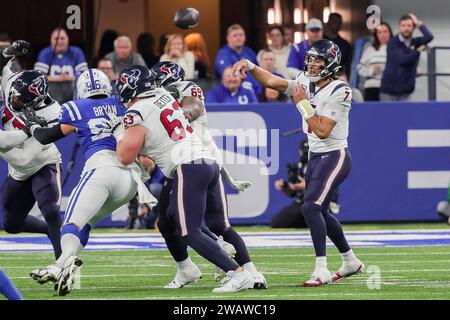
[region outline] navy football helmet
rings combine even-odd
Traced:
[[[305,57],[304,66],[305,74],[309,79],[313,83],[330,76],[334,77],[341,67],[340,63],[342,54],[339,48],[335,43],[331,41],[326,39],[322,39],[314,43],[308,51]],[[320,73],[317,75],[311,75],[308,70],[308,65],[310,57],[324,61],[325,65],[321,69]]]
[[[48,96],[48,80],[46,76],[39,71],[31,70],[33,71],[24,71],[14,80],[11,86],[8,98],[8,105],[11,106],[14,111],[21,112],[25,109],[29,108],[34,109],[40,106]]]
[[[146,96],[143,94],[156,88],[155,80],[150,71],[146,66],[135,65],[131,67],[126,69],[125,69],[119,74],[118,79],[116,83],[117,90],[120,97],[120,101],[125,104],[129,102],[133,99],[142,96]]]
[[[163,86],[165,87],[176,82],[184,80],[185,72],[183,68],[179,65],[173,62],[168,61],[164,61],[156,64],[151,68],[151,71],[154,76],[156,80],[156,84],[159,86]]]

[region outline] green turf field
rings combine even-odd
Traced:
[[[64,297],[55,297],[52,285],[38,285],[27,275],[32,269],[45,266],[53,262],[52,254],[44,252],[8,253],[0,253],[0,263],[26,299],[192,299],[196,300],[217,299],[302,299],[445,299],[450,299],[450,248],[446,246],[427,247],[365,248],[356,248],[355,251],[371,272],[349,278],[337,283],[317,288],[303,288],[296,286],[306,279],[312,270],[314,258],[312,249],[254,249],[250,251],[256,265],[265,274],[270,286],[268,290],[248,290],[244,292],[218,295],[210,292],[217,284],[212,280],[214,270],[211,264],[192,252],[192,257],[203,272],[203,278],[197,283],[178,290],[169,290],[161,288],[175,276],[176,268],[167,251],[163,250],[127,251],[85,251],[79,256],[85,261],[81,273],[81,288]],[[340,257],[335,249],[329,248],[329,268],[332,272],[340,266]],[[376,288],[369,289],[368,283]],[[378,279],[380,288],[376,289]]]

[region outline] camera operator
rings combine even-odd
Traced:
[[[302,208],[305,185],[304,175],[306,171],[308,160],[308,154],[309,148],[307,138],[300,145],[299,153],[300,159],[298,162],[287,165],[288,173],[287,181],[280,179],[275,182],[275,188],[279,191],[283,192],[286,196],[295,198],[293,202],[274,215],[271,221],[271,228],[306,228],[308,227],[303,216]],[[332,196],[330,207],[332,213],[337,214],[339,210],[339,206],[337,204],[337,191]]]

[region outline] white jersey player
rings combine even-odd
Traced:
[[[295,80],[289,81],[276,76],[256,66],[252,62],[245,60],[240,61],[234,65],[234,72],[239,72],[242,77],[246,77],[246,70],[250,71],[254,78],[265,86],[291,94],[302,117],[303,129],[307,135],[310,149],[308,168],[305,174],[306,187],[302,209],[310,229],[316,255],[316,267],[310,279],[302,284],[307,287],[315,287],[353,275],[364,270],[364,265],[355,255],[349,246],[339,222],[329,211],[329,206],[331,195],[338,186],[349,174],[351,167],[351,156],[348,150],[347,140],[348,134],[348,118],[351,105],[351,89],[347,84],[336,79],[336,73],[340,68],[341,53],[339,47],[330,40],[319,40],[312,45],[305,56],[305,74],[301,73]],[[341,268],[332,276],[327,268],[326,251],[326,239],[327,235],[340,251],[343,261]]]
[[[59,239],[61,222],[60,213],[61,187],[60,154],[55,145],[43,146],[33,138],[28,139],[29,133],[26,124],[25,114],[29,115],[27,122],[33,121],[50,126],[57,122],[60,110],[60,105],[48,96],[48,85],[47,78],[42,73],[35,71],[26,71],[15,73],[11,72],[11,61],[7,62],[16,54],[24,54],[28,49],[28,43],[20,40],[0,53],[0,67],[2,67],[1,84],[4,94],[4,108],[2,114],[2,120],[5,131],[0,131],[0,156],[8,162],[8,170],[9,174],[4,181],[2,192],[2,203],[5,230],[9,233],[29,232],[36,233],[42,233],[48,235],[53,246],[56,258],[61,254]],[[36,202],[46,221],[42,221],[28,214]],[[20,200],[16,199],[18,194],[21,195]]]
[[[173,178],[174,182],[169,202],[169,214],[174,217],[179,234],[185,239],[187,244],[205,258],[227,272],[229,280],[224,283],[222,287],[214,289],[216,293],[237,291],[252,288],[255,280],[250,272],[242,268],[225,253],[216,242],[201,231],[201,226],[205,217],[207,200],[219,184],[220,177],[218,164],[199,138],[195,135],[186,115],[181,109],[177,100],[166,90],[157,86],[156,80],[147,68],[139,66],[134,66],[128,69],[123,70],[119,76],[118,91],[123,103],[127,104],[128,110],[123,119],[124,132],[116,131],[115,135],[118,141],[117,150],[118,158],[123,164],[127,164],[140,153],[154,160],[168,178]],[[217,211],[212,211],[210,219],[216,219],[225,224],[224,217]]]
[[[221,176],[225,176],[232,187],[242,191],[251,186],[250,182],[234,180],[222,164],[222,156],[209,131],[203,92],[197,84],[191,81],[184,81],[184,70],[175,63],[166,61],[155,64],[150,70],[157,80],[157,85],[165,87],[180,103],[183,111],[189,120],[196,136],[200,138],[203,144],[213,156],[221,169]],[[205,221],[207,226],[202,226],[202,231],[221,244],[224,250],[232,256],[236,253],[236,261],[245,269],[251,272],[254,277],[256,289],[264,289],[268,287],[263,275],[257,271],[250,257],[244,242],[229,223],[225,189],[220,178],[218,188],[210,196],[206,204],[207,211],[218,211],[224,217],[219,221],[206,217]],[[167,216],[164,204],[168,202],[166,188],[171,188],[171,183],[166,182],[160,197],[160,210],[158,226],[160,231],[165,239],[171,253],[175,252],[173,257],[177,263],[178,270],[175,279],[164,288],[174,289],[182,287],[188,283],[196,280],[201,275],[200,271],[190,259],[187,253],[187,248],[180,252],[172,248],[175,236],[171,234],[170,221],[165,221],[171,218]],[[215,276],[216,281],[224,276],[224,272],[217,268]],[[225,241],[221,241],[217,236],[223,237]]]

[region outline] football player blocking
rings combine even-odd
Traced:
[[[34,138],[45,145],[60,139],[73,132],[78,134],[85,159],[85,163],[81,178],[71,194],[65,214],[61,235],[61,241],[62,253],[55,263],[45,268],[32,271],[30,275],[41,284],[51,281],[56,283],[55,288],[59,295],[67,295],[73,288],[75,275],[82,263],[78,256],[79,251],[87,244],[91,227],[106,216],[121,206],[127,203],[138,193],[140,202],[149,204],[150,208],[157,202],[142,183],[149,177],[136,161],[128,166],[121,165],[115,154],[116,142],[106,126],[109,121],[123,115],[125,112],[117,96],[111,96],[112,89],[108,79],[104,73],[96,69],[89,69],[81,74],[77,82],[77,92],[79,100],[66,102],[62,107],[59,120],[57,125],[51,128],[42,128],[38,125],[31,125],[30,131]]]
[[[347,145],[349,113],[351,106],[351,90],[346,83],[336,79],[336,73],[340,68],[341,52],[337,45],[328,40],[320,40],[312,45],[305,56],[305,72],[301,72],[295,80],[286,80],[276,76],[258,67],[248,60],[239,61],[234,66],[234,71],[244,79],[248,70],[256,80],[264,85],[292,96],[301,115],[303,131],[307,135],[310,148],[310,159],[305,177],[306,185],[303,208],[305,218],[309,226],[316,256],[316,265],[310,279],[304,282],[302,286],[311,287],[320,286],[364,271],[364,265],[355,255],[348,244],[339,221],[329,212],[330,195],[349,174],[351,167],[351,158]],[[343,264],[333,276],[327,268],[326,249],[326,239],[327,235],[342,255]]]
[[[200,87],[193,82],[184,80],[184,70],[178,65],[172,62],[161,62],[153,66],[151,70],[156,86],[165,87],[180,104],[183,111],[190,123],[194,133],[202,141],[203,145],[213,156],[221,168],[220,173],[235,190],[243,191],[250,186],[251,182],[234,180],[223,165],[220,152],[209,131],[203,93]],[[207,227],[203,224],[201,230],[220,245],[231,257],[235,257],[236,262],[245,269],[251,272],[254,278],[254,289],[261,289],[268,288],[263,275],[256,270],[251,260],[244,242],[231,226],[228,220],[227,201],[222,181],[220,178],[216,188],[207,193],[205,219]],[[167,246],[177,264],[178,269],[175,279],[164,287],[172,289],[180,288],[189,283],[195,281],[201,276],[201,272],[188,256],[187,245],[178,232],[172,215],[168,214],[169,198],[173,185],[173,179],[166,179],[159,200],[159,214],[158,227],[165,240]],[[224,275],[221,269],[217,267],[215,279],[219,280]],[[218,212],[219,219],[215,219],[213,212]]]
[[[129,108],[123,120],[125,132],[116,131],[115,135],[118,141],[117,154],[120,161],[126,164],[141,153],[154,160],[168,178],[173,178],[173,185],[167,212],[160,212],[160,219],[175,221],[175,228],[162,228],[162,233],[170,251],[177,263],[178,271],[175,280],[166,287],[178,288],[189,282],[195,281],[200,274],[199,270],[190,260],[187,254],[187,244],[202,256],[226,272],[228,277],[220,288],[213,289],[214,293],[231,292],[252,288],[257,283],[256,288],[267,288],[264,277],[257,271],[250,259],[245,243],[229,224],[226,209],[226,202],[220,175],[220,161],[210,150],[218,147],[211,145],[212,139],[205,144],[205,137],[199,138],[194,132],[189,122],[188,114],[193,122],[198,121],[205,134],[206,118],[200,87],[188,82],[180,82],[172,85],[172,89],[176,89],[183,106],[181,111],[178,101],[172,97],[170,93],[161,87],[165,83],[170,85],[170,80],[176,80],[180,67],[174,64],[165,64],[155,65],[151,76],[146,68],[136,66],[124,71],[119,75],[118,90],[122,100]],[[231,259],[220,247],[216,241],[217,238],[205,229],[203,221],[236,248],[236,262]],[[201,107],[199,112],[189,111],[189,104],[198,99]],[[187,88],[191,93],[182,97]],[[239,189],[239,182],[234,186]]]
[[[61,224],[60,213],[61,187],[60,173],[61,155],[54,144],[43,146],[33,138],[28,139],[30,135],[24,115],[31,112],[37,121],[48,126],[54,125],[57,121],[60,109],[60,105],[48,96],[48,84],[46,76],[37,71],[28,71],[12,73],[10,60],[16,55],[27,54],[30,45],[22,40],[18,40],[0,53],[1,84],[5,94],[5,104],[3,114],[4,131],[0,130],[0,156],[8,162],[8,176],[4,181],[2,189],[2,200],[5,231],[9,233],[29,232],[46,234],[50,238],[56,258],[61,252],[59,237]],[[46,221],[40,220],[30,215],[28,215],[36,201]],[[17,201],[17,194],[21,194],[21,201]]]

